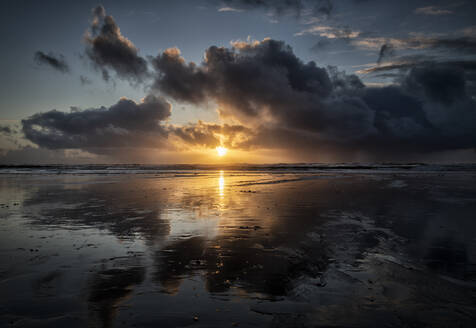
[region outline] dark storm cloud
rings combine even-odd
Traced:
[[[424,93],[427,98],[435,102],[439,102],[448,106],[462,99],[467,98],[465,73],[463,69],[455,65],[446,65],[442,64],[428,63],[429,64],[416,66],[411,70],[404,83],[408,90],[413,90],[413,92],[420,90]]]
[[[108,108],[103,107],[95,109],[81,110],[73,106],[69,113],[54,110],[43,113],[36,114],[22,121],[22,129],[26,139],[43,148],[50,149],[79,149],[98,154],[116,156],[120,155],[120,149],[131,148],[141,149],[146,148],[162,148],[172,145],[166,140],[169,138],[191,147],[198,147],[214,148],[221,145],[231,148],[240,147],[244,140],[253,135],[253,131],[241,125],[217,124],[199,121],[182,126],[159,124],[170,116],[170,105],[162,99],[149,95],[139,104],[127,99],[122,99],[114,105]],[[10,127],[0,126],[0,133],[8,135],[14,132]]]
[[[162,90],[173,98],[195,103],[200,102],[205,100],[205,89],[210,89],[214,86],[208,84],[214,83],[204,71],[193,63],[186,64],[184,59],[180,55],[179,49],[175,48],[170,48],[152,60],[153,66],[159,74],[154,84],[155,88]]]
[[[268,39],[261,42],[235,42],[232,48],[211,47],[206,50],[204,62],[200,65],[185,62],[177,49],[170,49],[153,59],[157,73],[155,87],[177,100],[197,104],[211,99],[219,105],[220,116],[230,118],[255,131],[234,145],[242,148],[265,147],[284,147],[296,149],[322,149],[347,152],[364,151],[375,155],[394,152],[395,156],[410,151],[433,151],[464,148],[474,148],[476,144],[476,109],[475,102],[467,92],[467,79],[464,71],[449,67],[427,65],[410,69],[401,84],[382,88],[365,87],[357,76],[343,73],[334,68],[320,68],[313,62],[305,63],[295,56],[291,48],[282,42]]]
[[[72,149],[76,148],[88,150],[95,152],[103,148],[138,147],[159,147],[166,135],[166,130],[159,124],[171,115],[171,106],[164,99],[148,95],[140,104],[125,98],[108,108],[103,107],[84,110],[73,109],[68,113],[55,110],[36,114],[22,121],[22,129],[26,139],[41,147],[52,149]]]
[[[104,8],[98,5],[93,11],[93,19],[88,33],[85,38],[87,45],[86,53],[91,60],[102,73],[104,80],[109,81],[109,74],[107,70],[113,70],[119,78],[126,79],[133,82],[141,82],[147,75],[147,63],[145,59],[138,55],[138,50],[131,41],[124,37],[112,16],[106,15]]]
[[[197,103],[210,97],[219,103],[221,113],[224,117],[232,116],[247,122],[257,122],[268,118],[281,121],[296,128],[314,131],[334,126],[331,122],[339,121],[339,117],[347,115],[354,117],[355,121],[349,121],[348,130],[334,131],[341,135],[351,133],[351,130],[367,130],[361,124],[365,125],[369,122],[371,113],[357,101],[350,99],[332,99],[330,96],[333,90],[333,82],[325,69],[317,67],[314,62],[304,63],[294,55],[291,48],[282,42],[270,40],[255,43],[236,43],[233,49],[210,47],[205,53],[206,61],[201,67],[185,63],[175,50],[173,64],[181,63],[175,74],[172,70],[160,71],[155,84],[164,92],[178,100]],[[196,96],[191,96],[187,93],[182,92],[182,86],[187,86]],[[331,111],[325,110],[331,103],[337,110]],[[345,88],[355,88],[355,84],[346,84]],[[155,59],[163,60],[163,53]],[[183,80],[174,80],[178,76],[182,76]],[[172,83],[168,83],[169,79],[174,79]]]
[[[66,73],[70,72],[70,69],[63,56],[62,55],[56,56],[52,53],[46,54],[45,53],[41,51],[37,51],[34,55],[35,62],[39,65],[47,65],[61,72],[62,73]]]
[[[384,60],[391,57],[395,55],[395,47],[390,43],[384,43],[380,49],[379,54],[379,56],[377,62],[379,64]]]

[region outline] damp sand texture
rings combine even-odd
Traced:
[[[337,170],[194,170],[110,173],[81,171],[55,173],[31,170],[26,174],[9,171],[0,175],[0,327],[6,327],[294,327],[373,327],[391,326],[473,327],[476,316],[476,172],[469,170],[385,170],[344,168]]]

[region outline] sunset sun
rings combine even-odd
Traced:
[[[226,155],[228,150],[227,148],[221,146],[217,146],[219,147],[216,147],[217,155],[220,157],[222,157]]]

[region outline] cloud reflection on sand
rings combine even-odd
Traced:
[[[99,326],[115,326],[118,322],[143,325],[160,322],[167,326],[188,325],[198,313],[202,323],[223,326],[233,318],[244,326],[274,322],[278,317],[286,322],[296,320],[306,326],[319,322],[350,324],[337,313],[348,309],[358,324],[363,326],[378,314],[372,308],[378,301],[380,317],[393,324],[395,311],[409,322],[432,323],[432,315],[414,316],[414,305],[429,311],[436,303],[428,298],[427,285],[416,282],[427,279],[445,289],[452,288],[453,302],[442,305],[451,313],[448,317],[464,323],[466,319],[458,314],[453,304],[462,304],[470,310],[471,290],[461,289],[460,284],[471,285],[475,280],[473,234],[476,229],[471,215],[476,209],[474,184],[475,176],[468,173],[446,177],[438,175],[422,175],[320,174],[218,171],[144,175],[126,175],[106,177],[85,175],[2,177],[2,203],[12,205],[1,209],[3,226],[0,231],[2,256],[9,259],[1,264],[1,287],[25,291],[10,295],[2,302],[0,316],[16,321],[41,320],[32,309],[47,298],[53,307],[66,298],[73,300],[75,310],[66,311],[68,315]],[[449,195],[460,200],[450,207],[443,201]],[[359,316],[352,308],[363,304],[369,308]],[[24,285],[30,281],[37,281],[31,291]],[[393,188],[392,181],[401,181],[400,188]],[[217,309],[227,309],[227,315],[218,313]],[[392,275],[392,270],[401,272],[399,278]],[[152,311],[151,304],[161,304]],[[434,272],[449,279],[435,277]],[[461,282],[453,286],[452,279]]]

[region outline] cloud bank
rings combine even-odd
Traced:
[[[476,105],[471,95],[465,70],[456,66],[437,64],[429,62],[409,68],[398,84],[381,88],[366,87],[356,75],[349,75],[332,67],[319,67],[313,62],[303,62],[293,52],[292,48],[281,41],[266,39],[252,42],[234,42],[230,48],[211,46],[205,51],[205,59],[201,64],[187,63],[176,48],[168,49],[151,60],[156,74],[150,94],[139,104],[124,98],[113,106],[66,113],[55,110],[34,115],[22,121],[23,131],[26,138],[38,146],[50,149],[80,149],[97,153],[106,148],[160,148],[178,140],[183,146],[213,148],[221,144],[233,149],[251,150],[256,149],[276,149],[306,154],[317,159],[322,154],[334,153],[345,159],[355,158],[357,153],[370,159],[389,158],[402,158],[411,153],[425,153],[472,148],[476,148]],[[154,93],[166,95],[176,101],[198,105],[211,101],[217,103],[221,119],[232,124],[199,123],[177,126],[163,122],[171,115],[171,105]]]
[[[22,121],[22,131],[28,140],[41,147],[49,149],[82,149],[90,152],[101,153],[103,148],[126,148],[130,147],[149,148],[161,148],[167,133],[160,123],[168,118],[171,112],[171,105],[161,98],[152,96],[148,96],[139,103],[124,98],[108,108],[103,107],[84,110],[73,109],[68,113],[55,110],[36,114]]]
[[[344,161],[364,158],[369,160],[408,159],[410,154],[424,154],[476,148],[476,106],[475,97],[476,65],[470,61],[438,62],[429,57],[396,58],[395,49],[440,49],[470,52],[476,43],[471,35],[460,38],[432,38],[386,39],[361,37],[360,33],[346,28],[319,27],[303,31],[331,38],[344,38],[356,46],[380,51],[376,65],[360,73],[393,74],[398,78],[394,85],[383,87],[366,87],[358,76],[340,71],[334,67],[320,67],[313,61],[305,62],[296,56],[291,47],[282,41],[267,39],[261,41],[233,42],[230,47],[211,46],[206,49],[203,63],[186,62],[178,48],[170,48],[149,59],[152,71],[133,43],[122,35],[114,19],[106,14],[102,5],[93,9],[93,18],[86,37],[86,54],[107,81],[112,74],[133,84],[143,84],[150,92],[140,103],[124,98],[112,106],[80,110],[73,107],[69,113],[53,110],[36,114],[22,120],[22,131],[26,139],[41,148],[51,150],[73,149],[98,154],[110,153],[119,156],[142,149],[214,148],[220,145],[239,150],[271,150],[282,151],[316,161],[328,157]],[[187,103],[197,106],[212,103],[217,105],[221,123],[201,122],[179,125],[169,124],[172,107],[165,97],[179,103]],[[303,1],[233,1],[223,1],[231,7],[240,4],[244,6],[270,8],[277,10],[300,10]],[[320,12],[329,16],[333,7],[331,1],[316,1],[316,8],[325,8]],[[40,60],[45,64],[61,67],[61,63],[45,59],[46,55]]]
[[[257,133],[236,146],[246,148],[261,147],[268,148],[290,147],[307,151],[324,148],[328,151],[351,152],[366,152],[373,156],[393,154],[397,157],[409,152],[431,152],[453,149],[472,148],[476,147],[476,134],[473,127],[476,122],[475,102],[468,92],[465,71],[454,67],[430,63],[412,68],[399,85],[377,88],[365,87],[357,76],[343,73],[334,68],[320,68],[313,62],[305,63],[295,56],[291,48],[283,42],[269,39],[258,42],[237,42],[230,48],[212,46],[206,50],[204,62],[200,65],[185,62],[178,49],[168,49],[153,60],[156,73],[155,89],[179,101],[197,104],[209,100],[215,101],[219,106],[220,115],[224,119],[230,118],[254,129]]]

